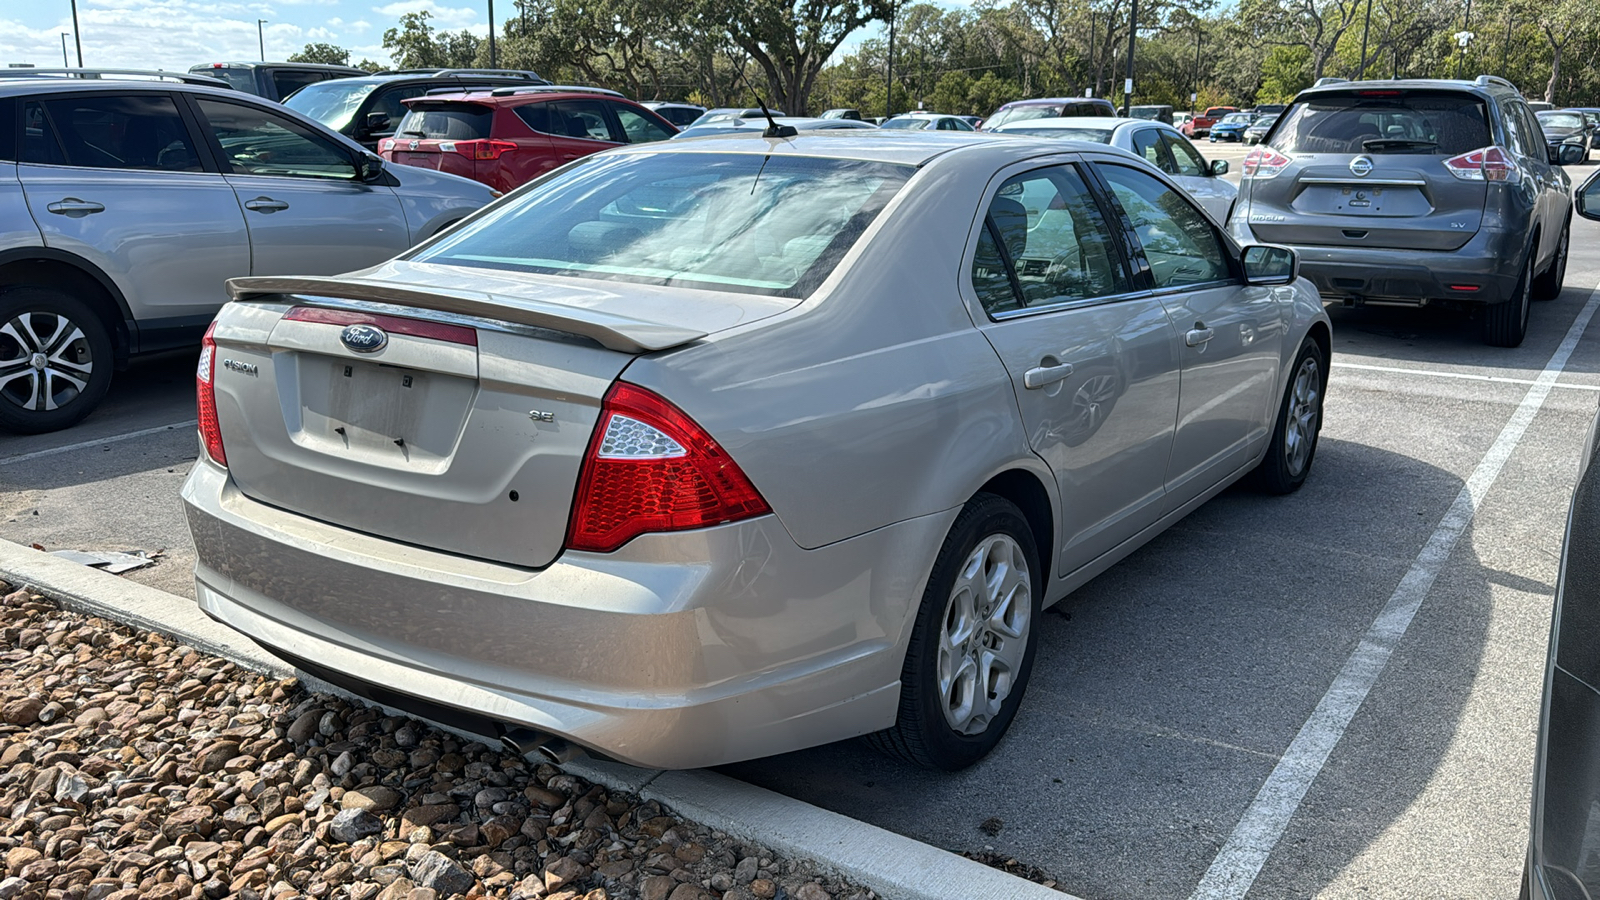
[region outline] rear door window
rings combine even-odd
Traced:
[[[549,103],[550,129],[548,133],[574,138],[621,143],[623,138],[612,134],[603,102],[595,100],[569,100]]]
[[[29,161],[58,162],[80,167],[168,171],[201,171],[201,165],[195,145],[172,97],[163,93],[143,93],[119,96],[64,97],[43,101],[47,118],[60,142],[54,150],[44,121],[34,112],[28,113],[30,146],[43,156]],[[32,143],[32,132],[38,128],[38,144]],[[56,153],[65,153],[61,160],[54,159]],[[30,110],[40,104],[29,103]]]
[[[492,108],[474,104],[436,104],[430,103],[413,105],[400,124],[396,134],[402,137],[418,137],[428,139],[457,140],[469,140],[489,138],[493,114]]]
[[[1485,106],[1479,98],[1466,94],[1386,90],[1369,90],[1345,96],[1325,96],[1295,106],[1278,125],[1269,146],[1283,153],[1458,155],[1492,144]]]
[[[278,99],[285,98],[301,88],[327,79],[328,73],[316,71],[296,70],[273,70],[271,75]]]

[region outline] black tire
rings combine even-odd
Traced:
[[[1563,225],[1558,241],[1556,252],[1546,270],[1534,280],[1532,290],[1532,299],[1538,301],[1547,301],[1556,299],[1561,293],[1567,268],[1570,246],[1570,217]]]
[[[32,434],[59,430],[72,426],[89,414],[103,398],[112,380],[113,346],[105,324],[87,304],[51,287],[19,286],[0,293],[0,430]]]
[[[972,765],[989,753],[1006,733],[1021,703],[1034,661],[1044,584],[1035,541],[1026,519],[1016,506],[1000,496],[977,494],[961,511],[941,547],[916,617],[903,668],[897,720],[891,728],[864,737],[868,744],[886,755],[930,769],[956,771]],[[939,683],[941,648],[960,608],[955,596],[958,580],[970,564],[989,565],[988,559],[978,560],[979,548],[991,541],[1002,553],[1025,563],[1028,592],[1024,634],[1010,639],[1022,654],[1003,685],[986,684],[984,692],[992,702],[996,686],[1004,690],[996,713],[971,719],[968,726],[982,728],[974,733],[961,732],[950,722],[953,715]],[[973,616],[971,648],[992,639],[1005,640],[982,626],[1010,614],[1014,629],[1019,586],[1013,586],[1009,604],[999,603],[988,617]],[[1005,643],[991,647],[997,657],[1006,651]],[[952,694],[959,693],[958,678],[952,678]]]
[[[1507,301],[1486,306],[1483,311],[1483,341],[1492,346],[1511,348],[1519,346],[1526,336],[1534,277],[1534,250],[1530,248],[1523,263],[1522,272],[1512,298]]]
[[[1323,416],[1323,404],[1328,372],[1322,349],[1311,337],[1306,337],[1290,369],[1268,451],[1253,473],[1255,484],[1264,492],[1276,495],[1285,495],[1299,490],[1308,475],[1315,457]]]

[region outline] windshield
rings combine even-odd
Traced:
[[[378,87],[378,82],[356,82],[345,79],[335,79],[305,86],[283,101],[284,105],[311,118],[336,131],[344,131],[366,97]]]
[[[1101,143],[1110,143],[1111,130],[1088,128],[1057,128],[1025,126],[1007,127],[999,133],[1071,140],[1080,140]]]
[[[1262,118],[1253,123],[1252,128],[1265,130],[1277,121],[1280,115],[1274,114]]]
[[[927,129],[932,120],[923,118],[898,117],[887,121],[879,127],[885,129],[922,130]]]
[[[1252,115],[1245,113],[1233,113],[1224,117],[1221,124],[1241,124],[1239,125],[1249,124],[1252,120]]]
[[[471,140],[489,137],[493,112],[491,108],[475,104],[419,104],[413,106],[400,123],[395,134],[430,139],[461,140]]]
[[[1284,124],[1276,128],[1269,145],[1282,153],[1327,153],[1337,154],[1384,153],[1443,155],[1455,156],[1493,143],[1482,100],[1468,94],[1376,91],[1345,96],[1325,96],[1296,106],[1284,115]]]
[[[1542,128],[1565,129],[1575,130],[1585,126],[1581,115],[1562,113],[1540,113],[1536,115]]]
[[[798,298],[808,295],[825,279],[881,209],[915,171],[915,167],[838,159],[727,153],[658,153],[592,157],[555,173],[482,218],[411,257],[417,261]]]

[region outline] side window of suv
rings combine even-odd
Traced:
[[[352,180],[357,176],[354,162],[344,150],[291,120],[251,106],[206,98],[196,100],[220,147],[224,165],[232,174],[324,178]]]
[[[376,114],[388,115],[388,122],[381,127],[367,133],[367,137],[376,138],[392,136],[408,110],[402,101],[414,97],[422,96],[427,89],[422,86],[398,86],[380,90],[372,100],[355,124],[358,133],[366,131],[365,124],[367,117]]]
[[[1520,103],[1513,101],[1502,104],[1502,108],[1504,112],[1503,123],[1512,150],[1519,155],[1528,156],[1533,155],[1532,138],[1536,135],[1531,135],[1526,132],[1526,122]]]
[[[327,73],[318,71],[292,70],[274,70],[271,77],[279,99],[284,99],[300,88],[327,79]]]
[[[201,165],[194,143],[172,97],[163,93],[144,93],[119,96],[60,97],[43,101],[43,114],[39,102],[30,102],[25,112],[25,161],[95,168],[170,171],[201,171]]]
[[[650,118],[641,114],[625,105],[612,102],[611,106],[629,143],[639,143],[654,142],[669,139],[672,135],[669,131]]]
[[[1529,136],[1529,144],[1528,155],[1542,161],[1548,160],[1548,153],[1545,135],[1536,115],[1524,104],[1517,104],[1518,110],[1523,126],[1524,133]]]
[[[618,142],[611,132],[602,102],[597,100],[566,100],[549,103],[550,133],[559,136],[610,142]]]

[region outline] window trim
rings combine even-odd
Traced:
[[[1053,168],[1072,167],[1088,189],[1090,197],[1108,224],[1112,223],[1114,210],[1107,208],[1106,195],[1098,176],[1088,164],[1095,158],[1074,153],[1069,155],[1038,157],[1005,167],[991,176],[980,201],[980,217],[964,254],[959,285],[965,299],[991,323],[1008,322],[1017,319],[1069,311],[1151,297],[1154,292],[1140,286],[1125,244],[1114,225],[1110,228],[1111,245],[1115,252],[1115,263],[1120,264],[1131,290],[1095,297],[1073,299],[1031,306],[1025,305],[1020,283],[1008,250],[1000,239],[997,226],[989,233],[997,245],[1019,308],[999,313],[990,313],[978,296],[971,277],[982,232],[990,228],[991,218],[989,209],[1000,187],[1014,178]]]
[[[1206,213],[1178,186],[1163,172],[1154,172],[1156,178],[1196,211],[1223,248],[1228,277],[1201,282],[1163,287],[1155,285],[1153,270],[1132,222],[1116,198],[1110,184],[1101,174],[1099,165],[1116,165],[1148,176],[1152,173],[1125,161],[1106,157],[1087,159],[1098,187],[1103,193],[1103,205],[1109,205],[1114,211],[1115,218],[1123,225],[1120,230],[1125,252],[1138,261],[1131,266],[1136,269],[1136,280],[1149,295],[1157,297],[1225,286],[1244,286],[1241,249],[1224,230],[1217,227]]]

